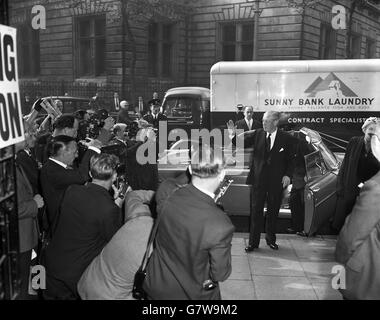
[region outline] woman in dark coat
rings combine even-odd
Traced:
[[[375,131],[376,125],[380,120],[377,118],[371,117],[366,120],[362,127],[364,135],[351,138],[347,147],[344,159],[337,180],[337,204],[335,214],[332,225],[332,227],[338,231],[341,229],[347,216],[351,211],[355,203],[355,201],[360,191],[360,185],[375,175],[380,170],[380,165],[374,156],[371,149],[371,138]]]

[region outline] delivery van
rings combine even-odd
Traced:
[[[366,118],[373,116],[380,117],[380,59],[358,59],[350,60],[251,61],[247,62],[218,62],[211,68],[210,75],[211,100],[210,113],[210,128],[225,128],[227,120],[236,118],[237,109],[242,106],[252,106],[254,111],[254,119],[261,121],[263,113],[268,110],[277,110],[283,112],[284,116],[280,124],[287,130],[298,130],[304,126],[317,131],[329,142],[334,151],[341,151],[352,136],[363,134],[361,128]]]
[[[182,128],[189,134],[191,129],[210,128],[209,115],[210,117],[210,91],[208,88],[198,87],[176,87],[168,90],[165,94],[161,107],[163,113],[168,117],[168,132],[174,129]]]

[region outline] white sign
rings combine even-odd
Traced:
[[[276,110],[284,112],[327,112],[332,111],[357,112],[366,111],[371,112],[379,110],[380,92],[377,87],[380,80],[380,72],[333,72],[307,73],[235,74],[228,74],[216,75],[213,95],[215,111],[233,111],[238,104],[253,106],[254,112],[264,112],[268,110]]]
[[[24,131],[22,117],[18,79],[17,60],[17,52],[16,29],[4,25],[0,25],[0,109],[0,148],[5,147],[20,142],[24,140]]]

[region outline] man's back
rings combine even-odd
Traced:
[[[59,279],[68,279],[71,281],[78,281],[82,273],[95,256],[99,254],[102,249],[121,225],[121,217],[120,210],[114,203],[108,191],[104,188],[89,182],[86,186],[73,185],[67,190],[62,203],[57,229],[50,244],[47,249],[46,256],[46,265],[48,273]]]
[[[234,227],[227,215],[216,206],[212,198],[200,191],[191,184],[176,191],[162,209],[156,240],[156,246],[148,265],[146,281],[144,285],[149,296],[154,299],[220,299],[219,287],[209,291],[203,289],[202,284],[211,277],[215,281],[225,281],[231,273],[231,243]]]

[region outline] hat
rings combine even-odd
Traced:
[[[161,100],[159,99],[152,99],[148,101],[148,105],[160,106],[161,102]]]
[[[380,123],[380,119],[376,117],[370,117],[366,119],[362,127],[363,132],[365,131],[366,127],[370,125],[371,124],[375,124]]]

